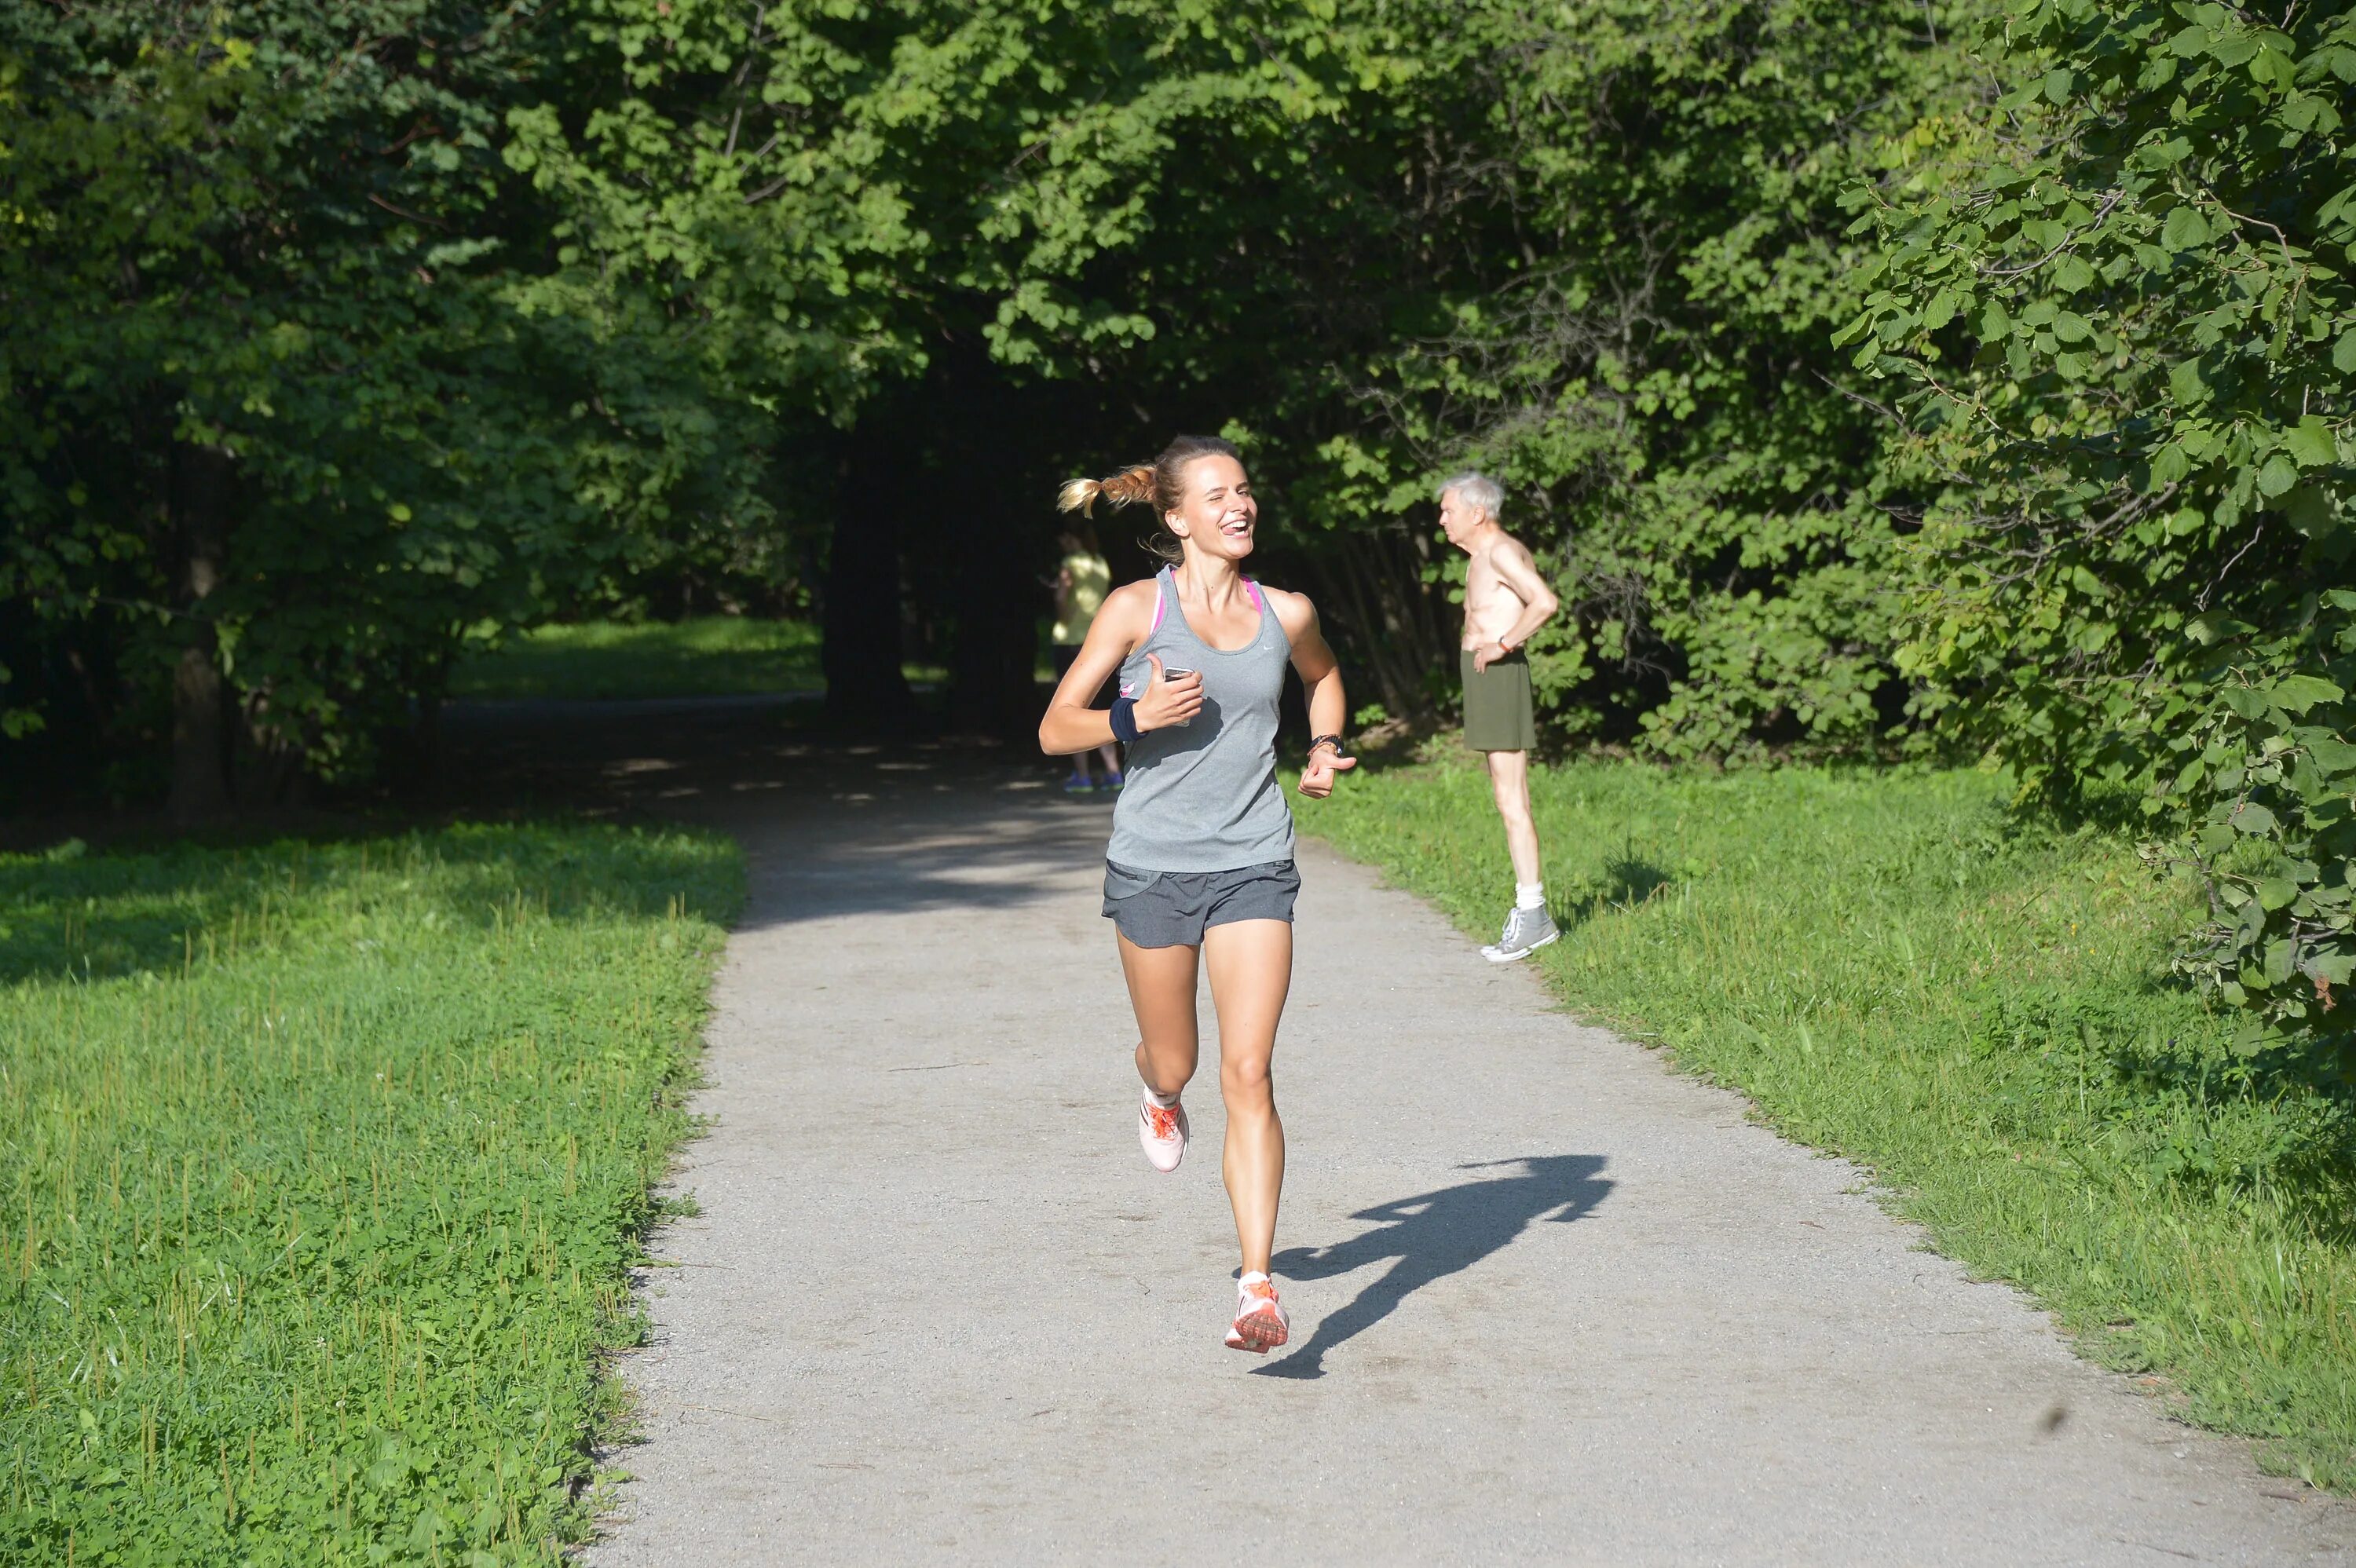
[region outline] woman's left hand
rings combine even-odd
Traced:
[[[1338,748],[1329,743],[1319,745],[1312,750],[1304,764],[1298,787],[1302,795],[1312,798],[1324,798],[1331,795],[1337,773],[1355,768],[1355,758],[1340,754]]]

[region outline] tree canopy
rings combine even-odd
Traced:
[[[1245,447],[1269,503],[1268,571],[1316,594],[1365,697],[1404,717],[1444,711],[1456,567],[1430,528],[1430,486],[1462,465],[1489,467],[1570,611],[1531,650],[1553,737],[1685,759],[1998,757],[2041,806],[2140,800],[2158,858],[2192,865],[2214,901],[2182,960],[2271,1040],[2346,1040],[2351,769],[2348,247],[2356,213],[2342,116],[2356,51],[2344,3],[2243,10],[2187,0],[1749,0],[1707,8],[1641,1],[631,0],[35,3],[0,20],[0,363],[13,415],[0,433],[0,655],[13,773],[204,812],[400,767],[462,649],[701,572],[821,617],[831,707],[847,720],[905,716],[901,636],[912,625],[951,670],[951,723],[1024,730],[1056,482],[1147,456],[1180,430],[1225,432]]]

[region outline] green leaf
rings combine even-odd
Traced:
[[[2304,484],[2296,487],[2281,506],[2283,513],[2295,528],[2310,539],[2316,539],[2330,530],[2338,519],[2329,488],[2320,484]]]
[[[2273,833],[2276,830],[2277,823],[2276,816],[2267,807],[2255,802],[2246,802],[2234,811],[2231,819],[2233,826],[2244,836],[2260,836]]]
[[[2330,465],[2338,461],[2337,443],[2330,428],[2320,416],[2310,414],[2304,417],[2298,425],[2286,432],[2284,444],[2289,455],[2303,467],[2312,468]]]
[[[2180,206],[2169,212],[2161,228],[2161,244],[2170,251],[2181,251],[2207,243],[2210,237],[2209,226],[2200,212],[2189,206]]]
[[[2292,714],[2303,714],[2319,702],[2337,702],[2345,695],[2341,688],[2329,680],[2319,677],[2299,674],[2284,677],[2270,684],[2265,689],[2265,695],[2273,704]]]
[[[2290,905],[2297,897],[2299,891],[2298,884],[2286,878],[2275,878],[2261,882],[2257,890],[2257,897],[2263,908],[2269,912],[2278,911]]]
[[[2268,944],[2265,949],[2264,972],[2268,986],[2279,986],[2289,980],[2295,969],[2296,945],[2288,939],[2279,939]]]
[[[2268,497],[2281,495],[2297,483],[2298,472],[2297,464],[2286,455],[2276,453],[2266,461],[2257,474],[2257,486],[2261,494]]]
[[[2334,776],[2356,770],[2356,744],[2324,735],[2308,741],[2308,753],[2328,776]]]
[[[2255,628],[2222,612],[2211,612],[2197,616],[2186,624],[2187,635],[2201,646],[2212,646],[2220,642],[2251,634]]]

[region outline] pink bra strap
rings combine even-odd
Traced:
[[[1258,588],[1255,581],[1246,577],[1242,582],[1257,610],[1265,615],[1266,608]]]

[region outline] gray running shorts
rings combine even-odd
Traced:
[[[1301,882],[1294,861],[1287,860],[1208,873],[1152,871],[1106,861],[1103,913],[1130,943],[1140,947],[1199,946],[1207,927],[1248,920],[1275,919],[1291,923]]]

